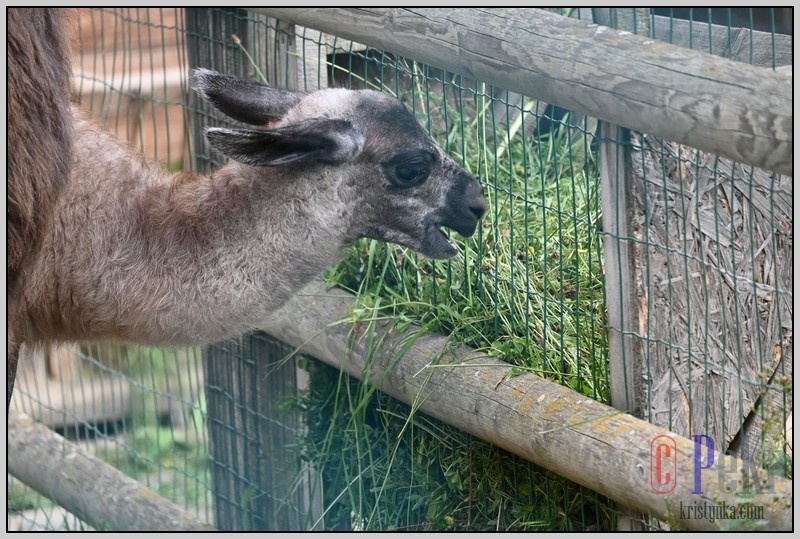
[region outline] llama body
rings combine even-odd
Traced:
[[[7,204],[7,267],[9,284],[12,288],[19,273],[32,252],[36,249],[45,222],[49,217],[61,188],[68,182],[71,148],[69,105],[69,88],[71,71],[69,41],[69,12],[59,9],[9,8],[7,40],[8,93]]]
[[[195,345],[226,339],[254,329],[295,292],[337,261],[346,247],[359,238],[367,237],[400,243],[433,258],[448,258],[457,252],[439,228],[449,227],[464,235],[472,234],[486,206],[478,182],[435,145],[398,101],[370,91],[324,90],[307,96],[269,88],[200,69],[194,78],[199,93],[233,118],[259,125],[255,130],[208,129],[209,142],[235,160],[209,175],[168,174],[108,134],[77,110],[73,110],[75,150],[72,179],[59,198],[53,220],[32,268],[24,275],[24,340],[31,342],[54,340],[115,340],[157,345]]]
[[[16,375],[17,357],[22,336],[20,277],[30,265],[35,256],[61,190],[68,181],[72,147],[69,102],[69,88],[71,71],[69,42],[70,12],[62,9],[22,8],[7,8],[7,271],[6,275],[8,328],[7,343],[7,404],[10,400]]]

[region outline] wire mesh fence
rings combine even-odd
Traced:
[[[761,465],[771,465],[783,475],[790,474],[791,409],[792,347],[791,297],[792,259],[792,178],[644,134],[624,132],[624,140],[631,160],[624,180],[632,185],[633,199],[612,218],[629,221],[629,243],[636,269],[629,284],[639,298],[625,305],[633,324],[610,327],[634,338],[636,358],[624,366],[636,380],[635,407],[645,420],[686,436],[703,432],[723,447]],[[734,60],[774,69],[791,64],[791,20],[784,11],[743,9],[689,10],[676,20],[674,10],[662,9],[626,23],[629,30]]]
[[[512,375],[531,371],[597,400],[610,403],[615,368],[635,383],[630,412],[681,434],[708,433],[719,444],[791,478],[792,279],[791,180],[639,133],[600,131],[596,119],[391,53],[238,9],[120,9],[83,12],[75,84],[82,104],[117,134],[173,170],[205,171],[224,162],[204,144],[203,127],[231,123],[188,92],[188,70],[200,66],[304,92],[330,86],[376,89],[401,98],[438,144],[482,182],[490,208],[475,238],[458,241],[462,255],[449,263],[427,260],[405,249],[369,240],[359,241],[325,279],[357,294],[364,319],[391,317],[412,322],[513,364]],[[576,530],[615,529],[617,517],[611,501],[480,440],[430,418],[310,358],[295,358],[292,349],[261,333],[201,350],[168,351],[91,345],[53,350],[23,362],[14,406],[90,448],[96,454],[221,529]],[[658,39],[773,68],[792,62],[780,32],[781,12],[773,10],[764,29],[760,11],[722,14],[691,9],[685,22],[672,12],[579,9],[561,13],[652,35]],[[629,235],[609,237],[602,208],[604,147],[629,156],[614,172],[633,186],[630,203],[614,217],[632,220]],[[621,291],[606,289],[609,240],[631,247],[636,270],[629,281],[641,301],[623,307],[631,319],[619,325],[607,318],[609,304]],[[9,494],[9,509],[21,528],[86,526],[52,510],[42,498],[16,483]],[[621,366],[609,361],[609,335],[616,333],[634,342]]]

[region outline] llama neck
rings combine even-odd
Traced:
[[[346,232],[350,229],[351,213],[340,198],[335,178],[322,176],[308,177],[308,172],[294,173],[281,170],[249,167],[235,163],[231,163],[207,176],[177,174],[160,188],[155,188],[147,203],[156,233],[169,242],[165,247],[165,257],[175,250],[194,253],[205,263],[235,259],[247,255],[250,260],[247,264],[236,264],[238,269],[258,274],[268,267],[285,272],[290,281],[292,275],[318,275],[333,263],[347,244],[356,238],[347,237]]]
[[[59,200],[59,223],[49,231],[36,267],[29,276],[27,290],[34,334],[45,334],[66,340],[133,340],[156,345],[208,343],[233,337],[258,327],[279,305],[334,263],[350,239],[343,237],[349,227],[349,213],[338,198],[336,179],[321,172],[312,178],[305,175],[288,179],[277,170],[258,169],[231,163],[209,175],[168,174],[94,126],[77,122],[74,176]]]
[[[281,177],[281,171],[258,169],[231,163],[208,176],[177,175],[171,179],[166,197],[161,193],[161,204],[151,204],[151,233],[160,238],[159,258],[161,267],[172,267],[175,322],[169,324],[180,330],[195,327],[195,334],[186,336],[186,341],[217,339],[247,331],[255,327],[296,292],[335,263],[350,240],[343,236],[349,228],[349,214],[343,207],[331,178]],[[211,324],[207,328],[204,320],[224,320],[229,327]],[[207,315],[194,321],[192,313],[205,311]],[[185,294],[189,282],[196,289]],[[159,188],[152,193],[158,198]]]

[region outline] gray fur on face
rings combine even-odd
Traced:
[[[223,112],[256,128],[211,128],[206,132],[210,144],[234,160],[207,176],[182,173],[172,176],[134,152],[74,109],[76,147],[72,177],[57,206],[58,226],[51,227],[32,270],[24,277],[30,340],[108,339],[155,344],[201,344],[229,338],[254,329],[295,292],[337,261],[346,247],[359,238],[367,237],[399,243],[432,258],[452,258],[458,251],[441,230],[448,227],[463,235],[472,235],[486,207],[479,182],[437,146],[400,102],[378,92],[329,89],[306,95],[268,87],[201,69],[192,75],[197,91]]]

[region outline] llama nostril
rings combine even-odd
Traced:
[[[466,204],[473,215],[479,220],[486,213],[487,205],[480,182],[470,174],[464,172],[464,176],[463,178],[466,182],[464,194],[466,199]]]
[[[478,220],[482,218],[485,213],[487,209],[486,201],[483,195],[481,190],[479,190],[477,195],[469,204],[469,209]]]
[[[484,202],[479,205],[474,204],[470,205],[470,210],[477,219],[481,219],[484,214],[486,210],[486,206]]]

